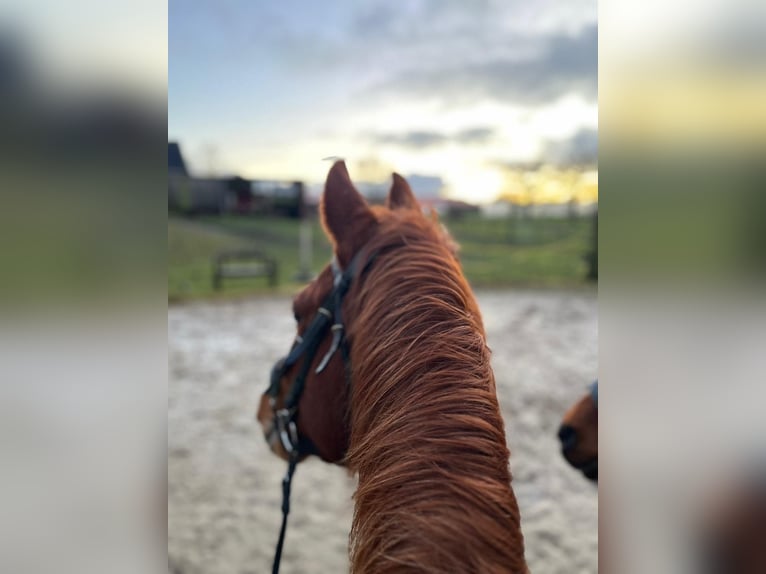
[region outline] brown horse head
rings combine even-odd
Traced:
[[[302,339],[322,304],[333,289],[334,279],[333,267],[344,269],[377,232],[381,224],[391,225],[391,220],[404,215],[422,217],[420,208],[407,182],[399,174],[394,174],[386,208],[368,206],[364,199],[353,186],[343,161],[334,164],[328,175],[320,207],[323,226],[334,247],[335,259],[323,269],[315,280],[296,296],[293,302],[293,311],[297,324],[297,339]],[[297,411],[297,432],[303,446],[302,458],[310,454],[316,454],[325,461],[344,464],[349,442],[349,430],[347,418],[348,398],[348,375],[340,352],[335,352],[321,373],[316,373],[316,368],[331,348],[332,332],[328,330],[319,346],[307,375],[300,407]],[[259,405],[257,415],[271,448],[279,456],[287,460],[287,451],[275,435],[274,409],[269,404],[270,397],[264,392]],[[277,402],[281,404],[290,390],[291,383],[300,367],[300,363],[293,366],[283,374]],[[364,279],[356,276],[357,281]]]
[[[705,506],[697,522],[701,564],[699,570],[705,574],[753,574],[766,572],[766,474],[761,468],[750,474],[724,483],[709,505]]]
[[[336,346],[332,330],[326,330],[313,353],[296,413],[296,432],[301,454],[316,453],[324,460],[347,465],[359,478],[350,540],[351,570],[358,572],[389,572],[407,570],[426,572],[526,572],[517,504],[509,483],[508,451],[478,305],[459,267],[455,245],[438,221],[423,214],[406,181],[396,174],[385,206],[369,207],[353,185],[343,162],[338,162],[330,169],[320,207],[324,228],[334,245],[335,259],[294,301],[299,338],[295,348],[302,354],[320,315],[332,315],[334,324],[342,324],[342,343]],[[285,458],[286,450],[274,436],[274,412],[288,404],[303,365],[288,355],[288,361],[276,369],[272,385],[277,396],[263,395],[257,416],[275,452]],[[345,281],[349,284],[337,306],[335,296]]]
[[[565,414],[558,432],[558,436],[561,443],[563,456],[574,467],[581,471],[589,480],[598,481],[598,416],[597,383],[594,383],[589,393],[576,402]]]

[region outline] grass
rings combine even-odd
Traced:
[[[539,287],[571,287],[584,285],[586,272],[585,254],[592,248],[593,223],[591,219],[506,219],[484,220],[475,215],[467,218],[445,222],[448,228],[460,245],[460,256],[464,271],[471,284],[476,287],[495,287],[516,286]]]
[[[236,297],[255,293],[296,292],[304,282],[298,280],[300,222],[293,220],[232,216],[210,217],[192,219],[168,218],[168,297],[170,301],[215,297]],[[467,277],[474,287],[504,287],[515,286],[556,288],[585,286],[586,266],[583,258],[592,245],[593,226],[591,219],[507,219],[485,220],[476,215],[443,221],[460,245],[460,257]],[[257,249],[276,259],[279,266],[279,286],[275,289],[269,288],[266,278],[226,280],[222,292],[215,292],[212,287],[212,259],[220,250]],[[327,263],[331,255],[331,248],[317,221],[311,223],[312,247],[312,270],[315,274]]]
[[[225,297],[246,295],[251,293],[294,292],[303,283],[296,279],[300,268],[299,253],[300,222],[293,220],[224,216],[192,219],[168,218],[168,298],[172,301],[211,297]],[[223,290],[214,292],[212,285],[212,259],[218,252],[238,249],[255,249],[263,252],[276,260],[278,265],[279,286],[275,289],[269,287],[267,278],[237,279],[224,280]],[[312,223],[312,270],[315,274],[330,260],[331,248],[317,222]]]

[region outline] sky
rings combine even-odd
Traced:
[[[585,164],[595,165],[598,143],[598,49],[597,6],[595,0],[480,1],[476,0],[332,1],[170,0],[168,11],[168,139],[179,142],[193,173],[236,174],[250,178],[302,180],[310,185],[322,182],[330,165],[328,157],[344,157],[354,181],[383,182],[395,170],[432,191],[437,180],[446,196],[472,201],[490,201],[503,192],[510,174],[539,163],[565,168]]]

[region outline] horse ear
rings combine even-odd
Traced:
[[[353,185],[344,162],[340,160],[333,165],[328,174],[323,195],[320,204],[320,211],[323,225],[328,234],[334,241],[340,258],[347,260],[365,243],[376,220],[365,200]]]
[[[390,209],[419,209],[419,205],[407,181],[398,173],[394,173],[392,186],[387,199],[387,207]]]

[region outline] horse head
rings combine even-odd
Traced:
[[[571,465],[582,472],[589,480],[598,481],[598,388],[597,383],[593,383],[589,393],[578,400],[565,414],[558,432],[558,436],[561,443],[563,456]]]
[[[350,367],[347,354],[350,340],[353,336],[353,317],[344,313],[348,306],[344,293],[337,301],[329,301],[337,307],[328,318],[327,301],[347,273],[348,298],[352,298],[364,280],[364,268],[374,254],[363,251],[382,227],[391,227],[401,217],[426,219],[406,180],[395,173],[385,206],[369,206],[352,184],[344,162],[338,160],[329,171],[320,206],[322,225],[333,246],[334,258],[305,289],[294,298],[293,307],[297,331],[293,350],[302,345],[312,346],[312,354],[299,357],[286,368],[275,368],[271,387],[261,397],[257,417],[273,452],[284,459],[288,459],[289,438],[283,434],[294,432],[301,459],[313,453],[328,462],[343,463],[349,444],[348,412]],[[284,408],[302,368],[305,372],[298,404],[291,405],[295,411],[294,428],[280,428],[278,413]],[[317,334],[316,317],[326,323],[321,333]],[[280,431],[287,440],[280,439]]]
[[[708,504],[703,505],[702,511],[696,518],[696,537],[700,551],[698,555],[701,561],[698,570],[706,574],[752,574],[766,572],[766,479],[766,471],[759,468],[727,480],[718,486]]]

